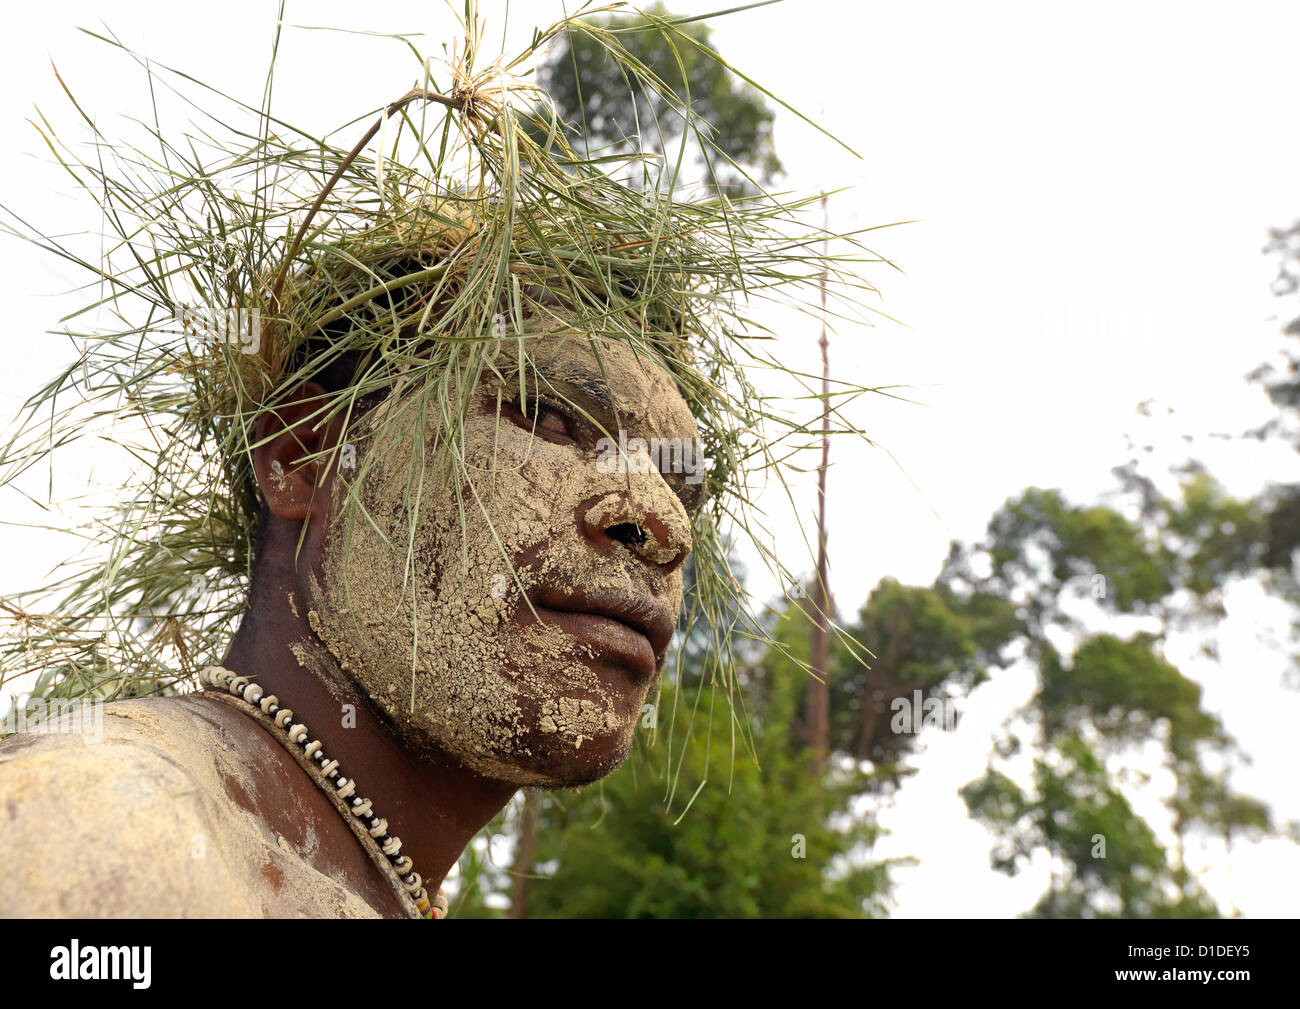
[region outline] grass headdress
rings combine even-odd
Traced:
[[[754,368],[800,373],[773,359],[758,309],[772,299],[811,305],[826,278],[835,312],[853,314],[873,288],[854,272],[858,263],[880,261],[851,236],[826,236],[800,215],[814,198],[683,196],[680,157],[574,151],[545,94],[526,82],[528,63],[565,32],[586,33],[620,64],[630,87],[651,91],[672,109],[709,157],[728,160],[687,104],[621,44],[619,31],[590,18],[624,5],[585,10],[539,31],[518,57],[486,62],[473,5],[465,7],[464,40],[441,69],[401,37],[421,77],[409,94],[321,139],[280,120],[270,107],[271,73],[260,106],[232,99],[176,70],[139,58],[113,37],[95,36],[139,62],[153,88],[204,100],[202,117],[183,135],[143,122],[145,141],[136,146],[105,136],[66,84],[66,94],[91,131],[88,144],[65,143],[42,115],[37,127],[59,162],[101,209],[109,233],[97,257],[13,219],[8,229],[88,271],[90,301],[61,321],[85,352],[30,400],[0,455],[0,485],[9,486],[59,448],[93,434],[111,438],[131,462],[121,490],[81,531],[92,550],[61,567],[57,583],[1,603],[9,625],[0,644],[0,681],[35,671],[41,699],[129,696],[177,687],[224,653],[246,601],[258,504],[251,462],[256,422],[283,395],[333,368],[346,367],[351,381],[334,383],[310,423],[338,417],[355,424],[365,397],[397,390],[416,415],[437,417],[439,451],[426,460],[441,481],[472,480],[460,464],[464,421],[477,380],[505,354],[526,374],[530,347],[520,322],[540,305],[561,304],[590,332],[623,342],[669,367],[698,421],[708,458],[708,503],[694,518],[694,577],[688,616],[712,629],[711,668],[724,675],[736,640],[763,632],[730,572],[724,533],[745,532],[787,585],[791,578],[751,505],[755,475],[785,481],[803,443],[819,436],[821,401],[809,391],[807,417],[779,409],[753,382]],[[395,409],[376,442],[424,435]],[[652,13],[644,17],[677,46],[700,46],[673,22]],[[614,178],[632,167],[642,180],[632,187]],[[867,389],[838,384],[837,403]]]

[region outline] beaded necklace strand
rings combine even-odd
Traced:
[[[448,903],[442,889],[431,901],[411,860],[400,853],[402,840],[389,834],[387,821],[371,811],[371,800],[358,795],[355,780],[341,775],[337,761],[326,757],[319,739],[313,739],[306,725],[293,720],[293,709],[281,706],[276,695],[266,695],[262,687],[246,677],[214,665],[201,670],[200,680],[222,692],[213,695],[249,714],[265,726],[298,760],[312,779],[333,801],[340,814],[362,843],[368,854],[393,886],[403,906],[412,917],[434,920],[447,916]]]

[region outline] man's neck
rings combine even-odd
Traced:
[[[444,754],[416,754],[404,747],[387,722],[378,716],[363,694],[341,671],[336,661],[308,626],[306,604],[285,579],[261,577],[259,590],[223,664],[240,675],[248,676],[294,712],[294,721],[303,721],[331,759],[338,759],[340,771],[356,781],[359,793],[372,800],[375,812],[388,820],[390,833],[402,838],[402,852],[410,857],[432,896],[475,834],[501,810],[517,790],[517,786],[481,776]]]

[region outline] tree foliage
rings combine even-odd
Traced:
[[[760,90],[741,81],[716,58],[710,56],[712,30],[702,21],[677,26],[693,45],[677,39],[654,25],[672,17],[660,3],[640,15],[616,15],[596,20],[617,34],[618,42],[649,68],[663,85],[663,92],[633,91],[623,70],[606,48],[584,33],[570,32],[539,71],[541,85],[549,92],[571,133],[574,146],[594,154],[639,152],[656,156],[671,178],[685,131],[685,121],[665,94],[670,93],[712,127],[712,141],[726,155],[722,159],[695,144],[689,154],[687,181],[693,168],[711,188],[736,192],[749,190],[752,180],[766,184],[782,169],[772,139],[773,114]],[[659,168],[648,168],[648,179],[655,185]]]
[[[1262,495],[1259,502],[1264,512],[1263,563],[1272,576],[1272,587],[1300,606],[1300,569],[1296,568],[1300,544],[1300,483],[1272,483]],[[1263,386],[1278,413],[1266,423],[1248,434],[1261,439],[1282,438],[1300,452],[1300,311],[1282,326],[1283,343],[1278,360],[1264,363],[1247,377]],[[1278,269],[1272,293],[1294,305],[1300,292],[1300,219],[1288,227],[1271,229],[1264,252],[1274,258]],[[1294,660],[1300,668],[1300,654]]]
[[[917,690],[923,699],[952,700],[987,679],[989,666],[1004,661],[1002,653],[1020,624],[1009,601],[979,591],[962,598],[943,585],[928,588],[906,586],[887,576],[875,587],[847,632],[872,654],[866,666],[843,645],[834,649],[831,671],[832,736],[835,749],[854,758],[870,760],[878,765],[895,767],[915,745],[917,734],[893,732],[891,714],[900,700],[911,702]]]
[[[995,833],[992,866],[1013,875],[1044,852],[1052,868],[1051,885],[1031,913],[1043,916],[1198,917],[1218,915],[1218,908],[1186,866],[1183,846],[1196,831],[1210,831],[1229,840],[1240,835],[1259,836],[1273,831],[1268,811],[1260,801],[1234,792],[1228,783],[1236,744],[1202,703],[1201,688],[1162,654],[1170,628],[1209,624],[1222,610],[1212,603],[1232,577],[1247,574],[1260,558],[1261,515],[1256,505],[1231,498],[1202,472],[1184,481],[1180,500],[1161,499],[1148,484],[1136,521],[1107,506],[1071,506],[1058,491],[1032,488],[1010,501],[993,517],[983,544],[954,546],[938,582],[956,592],[981,591],[1016,601],[1024,618],[1024,651],[1036,665],[1039,685],[1027,705],[1008,724],[986,773],[961,791],[972,813]],[[1175,852],[1159,842],[1155,828],[1134,810],[1118,785],[1141,751],[1154,741],[1175,786],[1165,801]],[[1123,637],[1095,629],[1096,617],[1079,607],[1090,600],[1106,616],[1143,615],[1157,628]],[[1012,764],[1026,744],[1013,726],[1025,724],[1033,734],[1031,780],[1019,784],[999,767]],[[1069,656],[1058,642],[1074,639]]]

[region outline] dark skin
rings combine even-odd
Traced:
[[[359,781],[378,812],[400,827],[403,849],[424,877],[427,891],[432,895],[474,835],[506,805],[518,786],[480,776],[443,754],[419,755],[409,753],[322,648],[321,662],[332,675],[329,681],[300,665],[290,645],[312,637],[304,609],[288,606],[289,592],[302,599],[307,572],[321,570],[323,532],[330,518],[332,472],[323,461],[299,465],[300,458],[335,445],[342,422],[337,419],[314,433],[304,419],[319,409],[323,388],[308,382],[294,401],[263,417],[257,428],[254,467],[271,515],[263,539],[256,593],[223,664],[230,669],[256,671],[257,683],[291,703],[297,720],[309,725],[341,768]],[[258,777],[266,786],[250,800],[272,830],[292,841],[304,832],[304,825],[289,816],[281,792],[289,788],[312,813],[318,845],[315,867],[345,883],[372,905],[389,915],[403,914],[387,877],[375,867],[332,805],[286,751],[255,722],[221,702],[210,699],[211,712],[267,774]],[[342,704],[352,704],[356,727],[342,728]],[[250,797],[231,794],[232,799],[246,805]],[[300,549],[297,542],[306,519],[306,534]],[[273,470],[285,476],[272,479]]]

